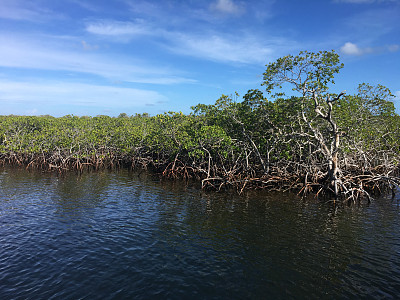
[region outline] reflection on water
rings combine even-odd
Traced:
[[[179,299],[191,297],[198,298],[260,299],[315,298],[352,298],[356,297],[395,298],[400,288],[400,218],[398,202],[382,199],[367,207],[355,207],[336,210],[331,206],[313,200],[305,202],[292,195],[255,192],[242,196],[226,193],[205,193],[195,188],[186,186],[181,182],[162,182],[126,171],[62,175],[32,173],[21,170],[2,169],[0,173],[0,299],[75,299],[158,298]]]

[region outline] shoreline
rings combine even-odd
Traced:
[[[335,197],[326,177],[322,175],[281,172],[281,168],[270,166],[270,174],[238,173],[233,175],[217,173],[210,177],[205,168],[185,165],[181,160],[176,159],[172,161],[157,162],[150,157],[141,158],[127,155],[118,155],[114,153],[101,153],[91,156],[84,157],[76,154],[64,155],[60,151],[52,153],[31,154],[27,153],[4,153],[0,155],[0,164],[4,167],[14,168],[19,167],[28,170],[35,170],[62,174],[72,172],[84,173],[84,172],[125,169],[138,171],[157,176],[162,179],[183,180],[196,182],[202,189],[212,191],[229,191],[233,190],[242,195],[243,191],[258,190],[281,192],[292,192],[302,197],[313,196],[317,198],[347,203],[366,202],[371,202],[375,196],[387,195],[392,193],[393,198],[400,185],[400,170],[396,170],[397,177],[388,177],[370,171],[362,173],[352,167],[344,173],[344,184],[354,187],[350,197]],[[359,190],[359,186],[363,186],[363,190]]]

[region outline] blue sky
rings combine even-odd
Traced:
[[[211,104],[223,94],[233,94],[236,90],[242,97],[249,89],[260,88],[265,65],[287,54],[298,54],[300,50],[316,51],[333,49],[338,52],[345,66],[337,76],[333,92],[345,90],[354,94],[359,83],[384,84],[396,95],[395,106],[400,113],[400,0],[258,0],[168,0],[160,1],[128,0],[0,0],[0,114],[37,115],[49,114],[55,116],[71,114],[80,116],[106,114],[114,117],[123,112],[129,115],[147,112],[152,115],[166,111],[190,112],[190,107],[199,103]]]

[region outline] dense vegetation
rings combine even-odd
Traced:
[[[151,169],[166,177],[202,179],[202,187],[217,189],[233,187],[241,191],[247,188],[294,189],[304,195],[311,192],[317,195],[328,195],[348,201],[363,199],[371,200],[372,195],[395,189],[399,185],[400,141],[400,116],[396,114],[390,91],[382,86],[360,85],[356,95],[328,93],[328,84],[332,84],[334,76],[342,66],[337,55],[333,51],[315,53],[303,52],[296,56],[286,56],[268,65],[263,78],[268,98],[258,89],[250,90],[239,100],[239,95],[229,96],[223,95],[212,105],[200,104],[192,108],[192,113],[188,115],[172,112],[155,116],[143,115],[111,117],[106,116],[88,117],[66,116],[59,118],[48,116],[0,116],[0,161],[4,164],[18,165],[46,170],[77,170],[126,167]],[[286,83],[292,87],[293,94],[287,96],[282,92]]]

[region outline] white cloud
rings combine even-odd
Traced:
[[[40,39],[30,40],[26,37],[13,37],[0,35],[0,66],[7,67],[59,71],[68,71],[91,74],[104,77],[109,79],[129,82],[163,84],[184,83],[194,82],[194,80],[179,76],[179,71],[169,69],[158,66],[151,66],[134,60],[128,57],[118,56],[114,56],[110,58],[106,55],[84,51],[80,51],[64,49],[54,41],[40,41]],[[78,46],[81,43],[77,41]]]
[[[127,36],[132,37],[132,36],[145,35],[152,34],[152,29],[147,25],[139,21],[135,23],[131,22],[123,22],[107,20],[101,20],[87,24],[86,29],[89,33],[100,35],[119,37]]]
[[[143,107],[147,105],[156,104],[167,100],[166,97],[152,90],[148,90],[97,85],[77,83],[50,81],[16,81],[0,80],[0,88],[1,92],[0,101],[3,107],[9,105],[17,103],[22,106],[31,104],[38,105],[54,104],[59,105],[73,105],[84,106],[107,107],[112,106],[124,108],[129,107]]]
[[[363,53],[363,52],[357,45],[350,42],[346,42],[340,49],[340,50],[343,54],[352,55],[362,55]]]
[[[392,52],[396,52],[400,49],[400,45],[391,45],[387,46],[375,47],[374,48],[370,47],[361,48],[359,47],[355,44],[350,42],[346,42],[340,49],[340,50],[343,54],[348,55],[360,56],[366,54],[377,53],[388,52],[386,51]]]
[[[394,94],[395,96],[395,100],[396,100],[400,101],[400,91],[396,91]]]
[[[210,32],[202,34],[198,34],[174,31],[169,31],[165,29],[152,28],[151,25],[147,25],[142,21],[138,29],[135,24],[110,21],[107,22],[95,27],[90,26],[90,32],[112,37],[122,42],[127,35],[147,34],[158,40],[159,44],[163,46],[170,51],[177,54],[191,56],[208,60],[229,63],[234,62],[252,64],[266,63],[268,59],[275,53],[272,49],[279,50],[283,48],[288,49],[293,49],[295,43],[281,38],[274,38],[264,39],[262,44],[259,38],[251,34],[236,31],[235,35],[221,34]]]
[[[212,4],[211,3],[211,8],[214,10],[224,13],[233,14],[237,14],[241,12],[240,6],[236,4],[231,0],[216,0],[216,2]]]
[[[216,34],[212,35],[206,35],[202,36],[185,34],[176,34],[171,37],[170,41],[173,41],[173,44],[166,47],[171,51],[180,54],[197,57],[214,61],[230,63],[264,64],[274,56],[276,51],[283,47],[295,47],[291,42],[281,39],[274,39],[266,40],[265,43],[260,43],[256,37],[249,35],[235,36],[221,36]]]

